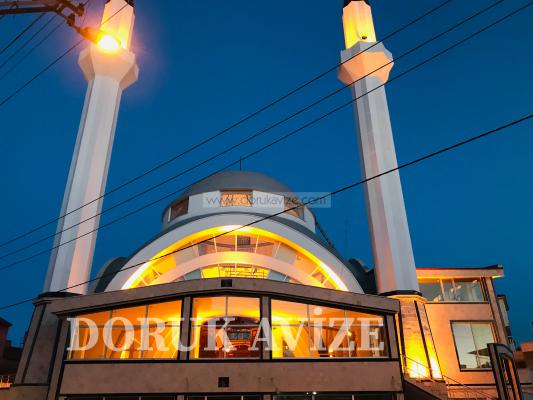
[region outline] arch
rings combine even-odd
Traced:
[[[197,260],[187,265],[187,254],[192,248],[185,248],[187,244],[210,235],[214,236],[237,229],[239,233],[261,234],[279,241],[299,253],[310,259],[331,281],[336,289],[361,293],[363,292],[355,278],[344,264],[332,253],[308,235],[281,222],[269,219],[250,226],[245,226],[258,220],[258,215],[240,214],[222,214],[210,215],[178,227],[166,233],[137,251],[107,285],[106,291],[118,290],[141,286],[138,282],[147,273],[152,272],[157,273],[153,266],[164,261],[173,265],[163,273],[150,280],[151,284],[168,282],[171,276],[177,275],[179,270],[183,267],[192,268],[193,264],[200,265],[204,263],[196,254],[189,254],[190,260]],[[275,264],[277,269],[295,280],[300,282],[301,277],[294,267],[281,264],[273,261],[271,257],[263,259],[256,254],[253,261],[254,265],[260,263],[267,268],[271,263]],[[161,277],[174,269],[178,269],[170,275],[168,279]],[[311,282],[308,278],[304,282]],[[172,253],[169,257],[164,255]],[[289,275],[285,273],[291,271]],[[147,260],[151,261],[142,263]]]

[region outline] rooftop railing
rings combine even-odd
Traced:
[[[402,361],[403,373],[407,376],[410,381],[425,382],[432,382],[436,384],[445,384],[447,389],[448,395],[447,397],[451,399],[455,398],[479,400],[497,400],[497,397],[482,391],[476,388],[471,387],[460,382],[441,373],[442,379],[436,379],[430,375],[426,377],[413,378],[412,375],[416,375],[418,371],[409,369],[407,366],[408,364],[412,365],[415,364],[429,371],[431,369],[427,366],[402,354]],[[416,374],[410,374],[410,372],[414,372]]]
[[[15,376],[13,375],[0,375],[0,388],[9,388],[13,384]]]

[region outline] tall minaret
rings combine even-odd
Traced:
[[[54,250],[51,256],[44,291],[52,293],[89,280],[97,233],[92,231],[98,228],[99,217],[89,219],[101,211],[105,189],[122,91],[137,80],[138,72],[135,56],[130,50],[131,38],[134,21],[133,0],[108,0],[105,5],[101,27],[86,35],[92,36],[94,43],[80,53],[79,64],[88,83],[83,111],[61,210],[61,215],[68,214],[59,220]],[[87,285],[83,284],[68,291],[82,294],[87,292]],[[89,233],[81,238],[74,240],[85,233]]]
[[[342,82],[351,85],[354,99],[364,95],[355,102],[360,157],[364,179],[369,178],[397,167],[397,162],[386,96],[384,87],[378,87],[387,81],[392,65],[392,55],[381,43],[376,45],[376,38],[370,6],[367,1],[345,0],[343,11],[343,20],[346,49],[341,52],[341,61],[346,61],[340,68],[339,77]],[[366,204],[372,243],[378,292],[386,295],[417,293],[419,289],[399,173],[396,171],[365,183]],[[390,64],[376,72],[373,71],[390,62]]]

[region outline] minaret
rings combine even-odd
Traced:
[[[67,215],[59,220],[56,239],[47,274],[44,291],[52,293],[89,280],[97,233],[92,231],[98,228],[99,217],[91,218],[101,211],[105,189],[122,91],[137,80],[138,72],[135,56],[130,50],[131,38],[134,21],[134,10],[132,0],[107,0],[105,7],[100,28],[92,30],[80,30],[95,42],[81,52],[79,58],[79,64],[88,83],[88,87],[60,215]],[[87,285],[83,284],[68,290],[80,294],[87,293]],[[76,238],[87,233],[88,234],[76,240]]]
[[[375,276],[379,294],[391,296],[400,300],[400,330],[404,371],[412,378],[442,378],[425,307],[426,300],[420,294],[399,173],[395,171],[365,183],[366,204],[375,264]],[[385,90],[382,85],[387,82],[392,65],[392,56],[382,43],[377,44],[370,5],[366,0],[345,0],[343,11],[343,20],[346,48],[341,54],[342,65],[339,72],[340,81],[351,86],[355,101],[360,159],[365,180],[397,167],[397,162]]]
[[[387,82],[392,65],[392,56],[382,43],[376,44],[376,39],[370,6],[367,1],[344,1],[343,20],[346,49],[341,54],[342,65],[339,71],[339,80],[352,87],[353,98],[358,98],[355,103],[358,133],[359,151],[364,179],[370,178],[397,167],[397,162],[388,108],[385,89],[381,85]],[[385,295],[418,293],[419,289],[399,173],[395,171],[365,183],[366,204],[375,266],[375,274],[378,292]]]

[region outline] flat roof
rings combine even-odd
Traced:
[[[417,276],[420,277],[484,277],[504,277],[504,272],[503,267],[500,263],[495,265],[482,267],[417,267]]]

